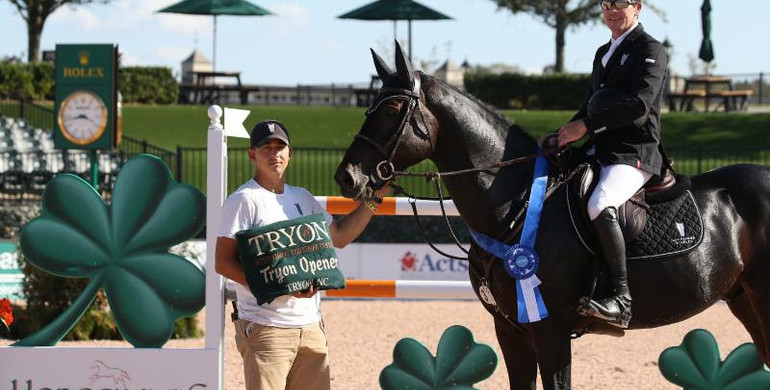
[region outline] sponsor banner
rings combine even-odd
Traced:
[[[459,280],[464,281],[469,280],[467,261],[448,258],[437,253],[428,244],[402,243],[353,243],[344,248],[337,251],[340,262],[340,268],[347,279],[386,280]],[[454,244],[438,244],[438,248],[447,253],[459,256],[465,256]]]
[[[279,222],[256,228],[240,231],[235,235],[238,242],[240,258],[249,287],[259,304],[270,302],[277,297],[307,290],[312,286],[319,290],[344,288],[345,280],[339,269],[337,255],[329,234],[325,214],[319,214]]]
[[[217,389],[219,385],[217,378],[219,351],[211,349],[188,350],[180,349],[98,348],[0,347],[0,359],[3,363],[0,369],[0,381],[2,389],[18,390],[69,389],[138,389],[167,389],[190,390]]]
[[[17,251],[14,243],[10,242],[0,242],[0,298],[18,299],[22,298],[22,287],[23,273],[19,267]]]

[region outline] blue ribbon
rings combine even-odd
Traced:
[[[534,176],[527,210],[520,243],[510,246],[480,233],[471,231],[472,238],[486,251],[503,260],[505,270],[516,279],[518,323],[536,322],[549,316],[538,286],[542,283],[536,275],[539,264],[539,258],[534,249],[538,227],[546,192],[548,176],[548,160],[540,155],[535,162]]]

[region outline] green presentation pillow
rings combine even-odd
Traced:
[[[277,297],[307,290],[311,285],[320,290],[345,288],[345,279],[338,266],[338,258],[331,239],[325,215],[321,213],[237,232],[235,236],[238,243],[241,260],[249,288],[259,304],[270,302]]]

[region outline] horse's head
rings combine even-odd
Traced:
[[[422,85],[421,74],[413,71],[411,63],[400,46],[396,42],[396,72],[392,71],[382,58],[372,50],[375,67],[383,85],[367,110],[365,120],[360,130],[349,147],[335,174],[335,178],[344,196],[360,200],[372,199],[374,191],[393,179],[393,172],[415,164],[431,156],[436,146],[438,128],[434,117],[426,108]]]

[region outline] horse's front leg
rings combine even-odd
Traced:
[[[571,332],[570,327],[558,325],[554,319],[550,318],[545,320],[541,323],[534,324],[531,330],[535,348],[544,390],[571,390]]]
[[[494,315],[496,335],[503,354],[508,375],[510,388],[513,390],[536,390],[537,368],[537,360],[533,343],[528,334],[521,329],[512,325],[498,314]]]

